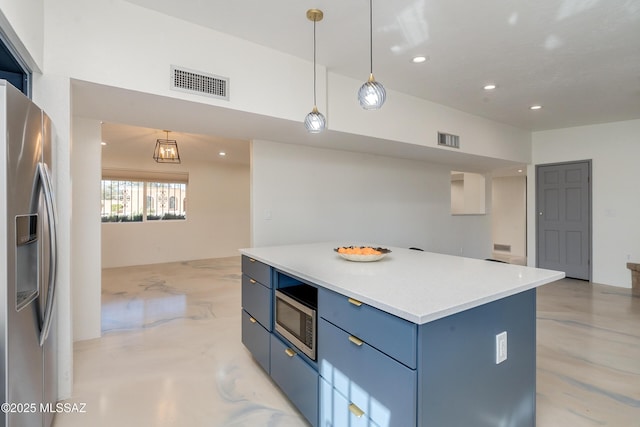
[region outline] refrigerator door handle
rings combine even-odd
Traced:
[[[40,162],[38,165],[38,172],[39,180],[42,186],[45,203],[46,212],[48,217],[50,250],[49,253],[49,276],[47,282],[48,289],[45,308],[42,328],[40,334],[40,345],[43,345],[47,338],[51,327],[55,296],[57,273],[57,215],[53,193],[49,169],[45,163]]]

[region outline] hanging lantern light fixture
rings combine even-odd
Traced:
[[[323,20],[323,12],[318,9],[309,9],[306,13],[307,18],[313,22],[313,82],[314,104],[312,111],[305,117],[304,125],[309,133],[318,133],[324,130],[326,126],[326,120],[323,114],[318,111],[316,100],[316,22]]]
[[[382,84],[376,81],[373,74],[373,41],[372,32],[373,34],[372,25],[372,0],[369,0],[370,6],[370,75],[368,81],[361,86],[358,92],[358,99],[361,107],[367,110],[373,110],[381,108],[385,101],[386,97],[386,92]]]
[[[167,136],[166,139],[157,139],[154,151],[153,158],[157,163],[181,163],[180,157],[176,140],[169,140],[168,137],[170,131],[164,130]]]

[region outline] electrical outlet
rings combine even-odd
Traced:
[[[499,364],[507,360],[507,332],[505,331],[496,335],[496,364]]]

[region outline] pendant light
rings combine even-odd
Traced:
[[[313,22],[313,40],[314,50],[313,57],[314,55],[313,63],[314,105],[312,110],[305,118],[304,124],[309,133],[318,133],[324,130],[326,126],[326,118],[318,111],[316,101],[316,22],[323,20],[323,12],[318,9],[309,9],[306,13],[307,18]]]
[[[361,106],[367,110],[373,110],[381,108],[385,101],[386,97],[386,92],[382,84],[376,81],[373,75],[373,61],[372,12],[372,0],[369,0],[370,6],[370,75],[368,81],[361,86],[358,92],[358,99]]]
[[[153,158],[157,163],[181,163],[180,157],[176,140],[169,140],[169,130],[163,130],[167,135],[166,139],[157,139],[156,144],[154,151]]]

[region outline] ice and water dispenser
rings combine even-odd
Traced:
[[[19,310],[26,306],[38,296],[39,289],[38,282],[39,257],[38,232],[38,214],[32,214],[30,215],[22,215],[16,216],[16,290],[16,309]]]

